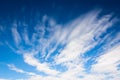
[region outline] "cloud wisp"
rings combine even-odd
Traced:
[[[21,53],[23,57],[25,63],[31,66],[35,67],[35,69],[44,73],[48,75],[46,76],[45,76],[34,73],[34,75],[30,76],[29,73],[17,68],[13,65],[8,65],[9,68],[19,73],[26,74],[29,76],[28,80],[105,80],[107,79],[112,80],[112,79],[116,80],[120,79],[118,76],[120,73],[119,68],[118,70],[118,65],[120,65],[120,56],[119,51],[120,53],[120,48],[119,44],[120,38],[119,32],[115,32],[115,30],[113,30],[114,25],[117,21],[117,19],[113,18],[112,14],[102,16],[101,15],[99,19],[99,15],[101,11],[97,10],[93,10],[93,11],[81,16],[78,18],[71,21],[66,24],[57,24],[57,22],[53,19],[47,16],[46,15],[42,17],[41,23],[35,24],[37,25],[33,27],[34,31],[29,34],[30,33],[28,29],[29,28],[25,28],[22,34],[18,32],[16,25],[12,27],[11,30],[14,39],[14,43],[15,43],[17,48],[16,53]],[[94,58],[94,64],[90,64],[88,61],[92,58]],[[89,69],[85,67],[87,65],[91,67],[90,69]],[[85,56],[86,54],[91,55],[93,56]],[[96,54],[95,54],[91,52],[95,52],[96,50]],[[24,43],[25,44],[20,44],[20,43]],[[58,67],[57,69],[54,67]],[[64,69],[61,71],[59,70]],[[85,63],[88,62],[88,64]]]

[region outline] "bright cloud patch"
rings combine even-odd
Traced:
[[[17,79],[20,80],[118,80],[120,79],[119,74],[120,76],[120,42],[120,35],[119,31],[115,28],[114,27],[118,20],[111,14],[100,16],[101,11],[98,11],[94,10],[75,19],[71,21],[66,24],[57,24],[57,21],[47,16],[47,15],[43,16],[42,20],[38,21],[38,23],[35,23],[34,26],[30,27],[31,25],[23,23],[19,24],[18,23],[14,23],[12,27],[10,28],[11,36],[14,42],[13,46],[10,41],[7,41],[7,46],[8,44],[9,48],[13,50],[13,52],[18,53],[22,58],[25,64],[26,64],[32,67],[32,71],[27,71],[27,69],[17,68],[14,63],[10,64],[7,64],[8,68],[11,70],[21,74],[28,76],[24,79],[25,78]],[[21,26],[23,26],[21,31]],[[0,79],[0,80],[4,80],[5,79]],[[13,78],[11,79],[17,80]],[[38,73],[41,72],[41,74]]]

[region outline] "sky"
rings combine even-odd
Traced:
[[[120,0],[97,0],[99,1],[93,0],[0,0],[0,80],[120,80],[120,4]]]

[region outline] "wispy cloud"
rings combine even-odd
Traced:
[[[27,75],[28,79],[27,77],[27,80],[32,80],[36,78],[36,80],[41,79],[42,76],[41,76],[37,74],[32,72],[28,72],[24,70],[18,68],[13,64],[8,64],[9,69],[15,71],[15,72]],[[26,80],[24,79],[15,79],[18,80]],[[12,80],[10,79],[3,79],[4,80]],[[1,79],[1,80],[2,80],[2,79]]]
[[[59,73],[55,70],[50,69],[49,65],[46,63],[40,63],[38,59],[37,59],[31,54],[24,54],[24,61],[28,64],[32,66],[35,66],[37,70],[42,71],[47,74],[53,75],[57,75]]]
[[[18,68],[13,64],[8,64],[9,69],[14,71],[18,73],[25,74],[29,76],[37,76],[37,74],[33,72],[28,72],[22,69]]]
[[[26,45],[32,45],[32,43],[31,43],[29,38],[27,29],[24,29],[23,32],[22,37],[23,35],[23,39]]]
[[[21,41],[21,37],[17,29],[17,25],[18,24],[14,23],[12,28],[11,29],[14,40],[16,45],[19,45]]]
[[[96,61],[98,62],[92,66],[92,70],[98,72],[107,73],[111,72],[114,73],[118,71],[118,67],[117,67],[120,63],[120,46],[116,46],[118,47],[113,48],[109,51],[99,57],[98,57]],[[104,68],[103,69],[103,67],[104,67]]]
[[[120,79],[119,77],[115,77],[120,74],[117,67],[120,63],[120,53],[119,55],[120,49],[118,42],[119,43],[120,37],[119,33],[116,33],[113,38],[114,31],[109,32],[109,29],[111,29],[116,21],[116,18],[113,18],[111,14],[103,16],[99,18],[98,17],[101,11],[102,10],[94,10],[66,24],[57,24],[57,22],[53,19],[49,18],[47,15],[43,16],[42,21],[41,23],[36,24],[36,26],[34,26],[34,31],[30,33],[32,34],[31,36],[26,28],[25,30],[22,37],[19,35],[22,35],[18,32],[17,27],[12,27],[12,34],[17,47],[18,44],[20,49],[17,52],[21,53],[23,57],[25,63],[36,68],[36,70],[37,70],[46,74],[48,75],[46,76],[42,76],[38,74],[35,74],[31,76],[28,80],[76,80],[104,80],[108,78],[109,79],[116,79],[116,80]],[[97,47],[99,47],[95,50],[96,52],[96,54],[91,53],[93,59],[95,63],[93,64],[88,64],[90,63],[86,64],[91,67],[89,70],[85,67],[86,63],[91,58],[90,56],[84,57],[87,52],[91,50],[93,50]],[[28,74],[29,76],[29,73],[23,70],[17,68],[13,65],[8,65],[10,69],[20,73]],[[58,67],[58,69],[55,69],[56,65],[61,65],[62,67],[67,69],[61,72]],[[25,48],[26,46],[24,45],[19,45],[22,42],[22,38],[26,45],[30,45],[32,47],[27,47],[27,49]],[[16,23],[15,26],[17,26]],[[20,48],[23,47],[22,49]],[[105,75],[108,74],[110,75]]]
[[[8,68],[9,66],[10,70],[13,70],[19,73],[26,73],[22,70],[17,68],[12,64],[8,64]]]
[[[90,13],[86,15],[85,15],[84,19],[83,17],[73,21],[70,25],[74,25],[70,27],[72,27],[72,31],[69,33],[68,38],[67,44],[63,50],[61,51],[60,55],[58,55],[56,60],[58,61],[55,61],[60,63],[62,62],[74,60],[76,58],[81,56],[81,55],[97,45],[99,43],[102,41],[98,36],[102,35],[103,31],[104,33],[105,31],[109,26],[110,28],[110,24],[112,25],[111,21],[110,23],[109,20],[112,17],[107,15],[107,17],[105,16],[99,20],[100,19],[97,19],[98,14],[99,16],[99,11],[94,11]],[[98,39],[97,40],[96,42],[94,38]],[[66,32],[70,31],[68,27],[68,31],[66,31]],[[65,37],[64,40],[66,40]],[[93,16],[94,14],[94,18]],[[104,39],[103,40],[104,42]]]

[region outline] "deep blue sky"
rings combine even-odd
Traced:
[[[118,13],[115,15],[119,15],[120,11],[119,12],[120,6],[120,1],[118,0],[89,0],[90,1],[86,0],[63,0],[65,1],[61,0],[33,0],[35,1],[31,0],[19,0],[21,1],[15,0],[10,0],[12,1],[6,0],[1,0],[0,3],[0,14],[1,18],[5,19],[9,17],[13,19],[15,18],[13,17],[15,17],[19,19],[23,19],[26,14],[26,17],[33,16],[35,16],[37,13],[44,14],[46,14],[50,16],[55,17],[59,22],[63,22],[63,23],[73,18],[75,18],[88,11],[95,8],[102,8],[106,14],[106,12],[113,12]],[[35,13],[36,11],[36,14]]]

